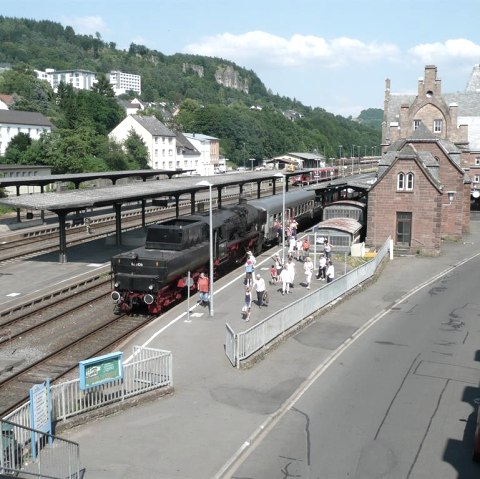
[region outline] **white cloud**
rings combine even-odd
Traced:
[[[240,64],[248,64],[252,66],[259,64],[276,67],[295,66],[322,66],[328,68],[335,68],[350,63],[367,63],[379,60],[392,59],[399,57],[399,50],[397,46],[390,44],[365,43],[359,40],[344,37],[328,41],[322,37],[296,34],[290,37],[286,38],[260,31],[253,31],[238,35],[227,33],[220,34],[204,38],[202,41],[188,45],[184,48],[183,52],[225,58]]]
[[[66,25],[70,25],[74,29],[76,33],[90,35],[95,35],[96,32],[100,33],[103,36],[111,31],[101,17],[97,16],[86,16],[84,17],[77,17],[71,18],[63,17],[60,22]]]
[[[438,42],[434,43],[417,45],[409,50],[409,53],[420,61],[425,64],[434,64],[452,62],[458,63],[466,61],[470,64],[477,63],[480,56],[480,45],[466,39],[459,38],[448,40],[443,43]]]

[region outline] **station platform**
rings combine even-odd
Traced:
[[[440,257],[404,257],[388,262],[381,273],[381,278],[345,300],[341,300],[317,321],[270,350],[268,356],[248,369],[233,368],[224,352],[226,322],[237,332],[244,330],[283,306],[324,285],[322,281],[312,280],[311,291],[299,285],[303,278],[301,263],[297,263],[295,285],[291,294],[284,296],[269,285],[270,306],[259,308],[253,303],[250,322],[243,321],[241,311],[244,299],[243,269],[238,269],[215,282],[214,316],[210,317],[207,309],[195,304],[196,296],[191,297],[191,314],[187,316],[187,306],[185,301],[168,311],[123,345],[124,358],[128,360],[134,345],[170,350],[173,355],[173,394],[143,403],[114,415],[108,416],[63,432],[60,436],[80,443],[81,466],[85,468],[85,479],[123,479],[141,477],[161,479],[208,479],[225,477],[222,472],[248,446],[250,441],[307,379],[311,373],[370,319],[391,307],[393,303],[412,290],[469,258],[479,256],[480,222],[472,222],[471,232],[462,243],[444,243]],[[257,256],[257,270],[268,281],[272,252]],[[101,264],[101,254],[111,255],[112,251],[99,252],[76,264],[79,270],[93,264]],[[68,268],[72,263],[61,265],[54,258],[49,268]],[[336,262],[336,273],[342,273],[342,262]],[[24,269],[24,283],[29,270]]]
[[[224,353],[226,321],[236,331],[242,331],[274,310],[309,292],[297,282],[292,294],[283,296],[270,288],[270,305],[260,309],[253,305],[250,323],[243,322],[241,315],[243,300],[243,270],[238,270],[215,282],[214,317],[209,317],[207,309],[197,306],[188,320],[185,304],[180,304],[161,317],[121,348],[128,359],[134,344],[173,351],[173,394],[72,429],[61,435],[80,444],[81,458],[88,479],[122,479],[138,477],[150,477],[158,479],[205,479],[233,477],[223,473],[261,432],[263,428],[310,375],[370,319],[391,307],[393,303],[414,289],[465,260],[479,255],[480,223],[474,222],[463,243],[444,243],[440,257],[401,257],[387,263],[381,274],[381,278],[345,300],[340,301],[317,321],[270,350],[268,356],[248,369],[234,369]],[[257,259],[257,270],[266,277],[271,255],[260,255]],[[313,280],[311,288],[323,286],[323,282]],[[478,367],[473,361],[464,366]],[[302,277],[297,267],[297,278]]]

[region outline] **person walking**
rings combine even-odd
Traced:
[[[242,308],[242,312],[243,318],[246,322],[250,320],[251,309],[252,297],[252,293],[250,285],[246,285],[245,289],[245,293],[244,304]]]
[[[265,281],[261,276],[259,273],[257,273],[254,282],[254,288],[256,289],[257,297],[257,305],[260,307],[267,304],[264,303],[264,297],[266,289],[266,285]]]
[[[282,295],[287,294],[290,292],[290,288],[291,278],[288,268],[283,268],[280,274],[280,279],[282,283]]]
[[[294,288],[295,270],[295,264],[292,258],[289,258],[287,263],[286,265],[286,269],[288,270],[290,277],[290,284],[291,288]]]
[[[270,284],[275,285],[277,284],[279,277],[275,264],[272,264],[270,270],[270,275],[271,279],[270,280]]]
[[[209,279],[203,272],[199,274],[199,278],[197,282],[197,289],[199,293],[199,298],[200,296],[199,303],[203,306],[205,306],[209,304]]]
[[[326,276],[326,259],[324,255],[322,254],[319,260],[319,264],[318,273],[316,277],[318,279],[325,280]]]
[[[324,244],[324,254],[327,261],[331,259],[331,256],[332,246],[329,242],[328,239],[325,239]]]
[[[245,264],[245,279],[244,281],[245,285],[250,285],[251,287],[253,283],[254,263],[250,256],[248,254],[247,259],[247,260]]]
[[[302,259],[304,260],[305,258],[309,256],[310,244],[308,237],[309,236],[305,236],[302,243]]]
[[[303,254],[302,256],[303,251],[302,246],[303,243],[301,239],[299,238],[297,238],[296,243],[296,260],[298,261],[303,260]]]
[[[326,275],[327,283],[329,283],[333,281],[335,276],[333,263],[329,260],[327,263]]]
[[[297,244],[296,240],[292,235],[289,240],[289,243],[288,256],[291,257],[294,255],[296,255],[296,244]]]
[[[250,259],[253,263],[254,267],[256,266],[256,258],[251,251],[247,251],[247,258],[250,257]]]
[[[275,254],[274,259],[275,269],[276,267],[277,272],[277,276],[279,276],[283,268],[283,264],[279,254]]]
[[[304,271],[305,277],[306,289],[310,289],[311,278],[312,276],[314,267],[310,257],[308,256],[307,256],[304,261]]]

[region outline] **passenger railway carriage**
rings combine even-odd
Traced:
[[[183,297],[188,287],[185,280],[189,271],[193,282],[190,291],[196,291],[197,280],[201,272],[209,270],[209,213],[203,213],[173,219],[148,227],[145,246],[114,256],[111,261],[112,269],[113,290],[111,296],[114,303],[116,312],[128,312],[139,308],[147,309],[149,313],[156,314]],[[214,276],[218,277],[232,268],[245,261],[247,251],[251,250],[256,254],[262,251],[262,248],[277,241],[277,236],[273,226],[276,220],[281,222],[285,205],[285,222],[294,217],[301,226],[320,218],[321,208],[313,192],[297,189],[286,193],[249,201],[242,200],[238,205],[221,208],[212,212]]]
[[[292,217],[299,223],[300,228],[304,228],[310,222],[321,214],[321,206],[314,192],[300,189],[287,192],[288,198],[285,205],[285,222],[287,225]],[[282,193],[272,196],[248,201],[249,204],[265,214],[265,222],[263,226],[264,242],[268,245],[273,244],[277,238],[277,232],[274,225],[277,220],[282,225],[283,197]]]
[[[335,179],[339,176],[339,169],[336,165],[331,167],[326,167],[318,169],[311,170],[297,175],[292,178],[292,184],[299,186],[313,184],[319,182],[327,181]]]

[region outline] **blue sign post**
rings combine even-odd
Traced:
[[[51,404],[50,381],[48,378],[44,383],[35,385],[30,390],[30,405],[31,427],[36,430],[50,434],[49,439],[49,443],[51,444],[52,425],[51,418]],[[32,456],[33,460],[36,460],[37,454],[37,443],[36,432],[32,430]]]

